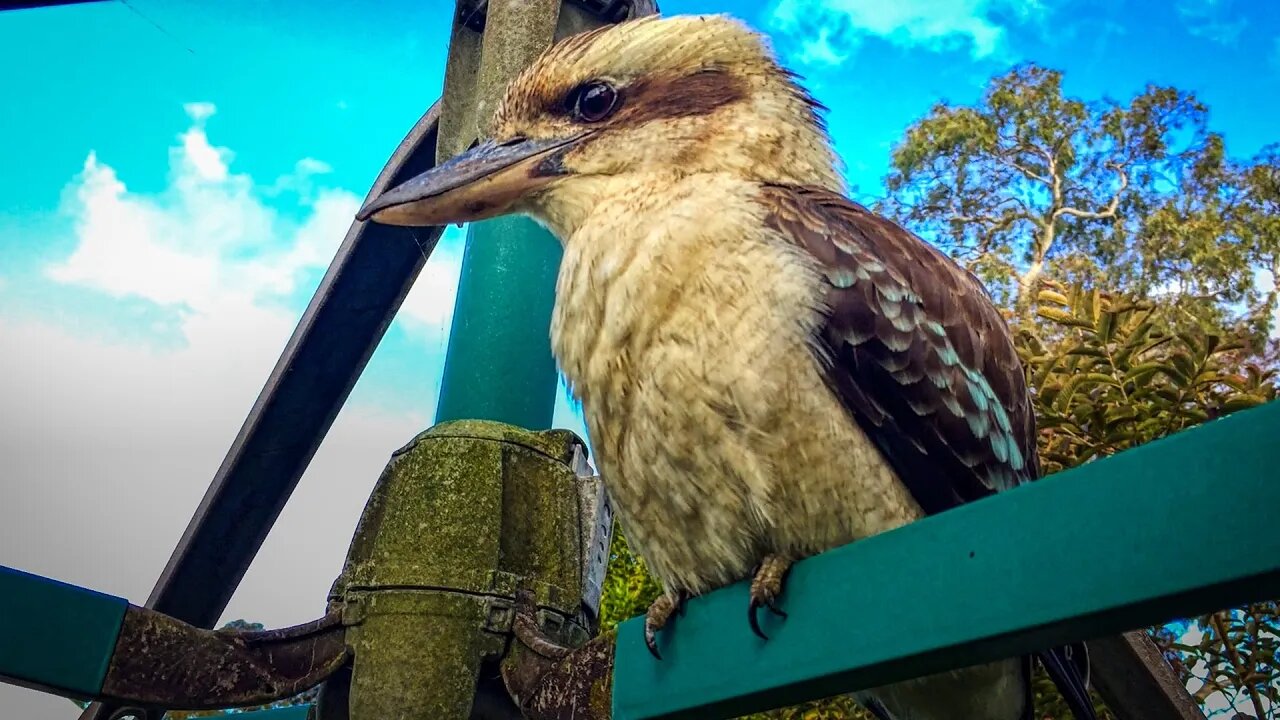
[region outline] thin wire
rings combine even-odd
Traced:
[[[472,21],[479,15],[483,15],[487,14],[487,2],[477,2],[471,9],[469,14],[463,19],[461,24],[469,27]]]
[[[189,47],[166,29],[150,18],[145,15],[135,7],[127,0],[119,0],[119,2],[143,20],[150,24],[162,33],[169,37],[177,43],[185,48],[193,57],[196,53]]]
[[[425,261],[429,260],[429,252],[420,238],[416,230],[411,230],[410,235]],[[437,243],[440,241],[437,238]]]

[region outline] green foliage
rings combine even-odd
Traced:
[[[1026,64],[992,80],[976,107],[935,106],[895,147],[887,197],[878,208],[939,245],[984,280],[998,302],[1009,309],[1037,408],[1040,449],[1046,472],[1054,472],[1152,440],[1212,418],[1274,398],[1280,343],[1270,338],[1280,300],[1274,280],[1280,277],[1280,146],[1270,146],[1251,159],[1231,159],[1221,136],[1207,131],[1207,109],[1191,93],[1152,85],[1126,103],[1085,101],[1063,95],[1061,73]],[[1198,699],[1247,699],[1257,716],[1278,691],[1274,602],[1191,619],[1190,629],[1204,633],[1194,647],[1180,645],[1170,627],[1151,630],[1185,678],[1201,683]],[[1255,281],[1256,274],[1273,279],[1270,287]],[[1052,695],[1038,678],[1043,702]]]
[[[1168,316],[1174,309],[1122,296],[1053,284],[1039,294],[1039,324],[1020,331],[1017,342],[1037,408],[1040,453],[1047,474],[1138,445],[1232,412],[1277,399],[1276,369],[1250,360],[1245,343],[1202,332],[1179,330]],[[1196,645],[1180,643],[1184,622],[1148,630],[1185,681],[1200,685],[1194,696],[1204,705],[1216,693],[1231,706],[1244,699],[1264,718],[1262,697],[1280,704],[1279,605],[1273,601],[1225,610],[1190,620],[1190,629],[1204,632]],[[1046,708],[1051,710],[1061,702],[1041,677],[1036,687]]]
[[[1239,340],[1227,340],[1215,335],[1180,329],[1157,304],[1075,287],[1067,290],[1055,283],[1039,293],[1038,315],[1042,323],[1019,330],[1018,346],[1036,405],[1040,453],[1047,474],[1150,441],[1204,421],[1275,398],[1275,371],[1245,360],[1247,345]]]
[[[832,698],[810,702],[787,708],[745,716],[742,720],[875,720],[875,717],[847,696],[838,696]]]
[[[621,622],[632,617],[643,615],[649,606],[661,593],[661,587],[648,573],[643,560],[632,552],[619,525],[615,525],[610,551],[610,559],[603,588],[601,606],[601,631],[611,631]]]
[[[1250,297],[1246,316],[1256,341],[1266,335],[1266,331],[1280,306],[1280,212],[1280,145],[1271,145],[1261,151],[1251,162],[1234,167],[1233,174],[1239,181],[1232,208],[1232,218],[1241,243],[1254,251],[1258,268],[1268,273],[1274,282],[1270,291],[1257,293]],[[1280,348],[1272,341],[1267,356],[1273,366],[1280,360]]]
[[[1203,704],[1216,694],[1231,707],[1251,707],[1255,716],[1261,718],[1275,717],[1280,700],[1280,605],[1272,600],[1195,618],[1190,624],[1191,632],[1184,636],[1191,639],[1196,632],[1200,633],[1199,641],[1183,642],[1176,634],[1163,627],[1155,633],[1155,638],[1182,675],[1202,684],[1193,694]],[[1268,707],[1272,708],[1270,715],[1263,710]]]
[[[1249,161],[1231,161],[1221,136],[1207,131],[1207,110],[1193,95],[1168,87],[1151,86],[1125,104],[1109,101],[1089,102],[1063,95],[1061,72],[1026,64],[992,80],[981,102],[972,108],[938,104],[906,134],[894,151],[892,171],[885,181],[889,194],[878,208],[943,247],[983,280],[1000,303],[1016,308],[1025,320],[1042,277],[1124,290],[1179,308],[1178,323],[1220,333],[1247,325],[1256,344],[1267,337],[1277,292],[1257,289],[1252,270],[1279,270],[1276,211],[1280,198],[1276,149],[1271,147]]]

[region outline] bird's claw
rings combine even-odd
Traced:
[[[768,636],[760,629],[758,616],[757,612],[760,607],[766,608],[775,615],[786,620],[787,613],[778,608],[774,601],[768,600],[763,601],[753,597],[749,603],[748,614],[748,618],[751,629],[755,634],[763,639],[768,640]]]
[[[688,597],[688,593],[682,590],[673,594],[664,594],[658,597],[650,606],[646,614],[644,626],[644,637],[647,648],[656,659],[661,660],[661,655],[657,648],[656,641],[657,632],[665,627],[673,614],[684,615],[685,607]]]
[[[644,637],[646,646],[653,657],[658,660],[662,660],[662,656],[657,648],[656,641],[656,632],[658,628],[646,618],[644,633]]]
[[[792,563],[791,559],[778,555],[768,555],[762,560],[753,577],[750,588],[750,600],[748,608],[748,621],[753,632],[762,639],[768,640],[768,636],[760,629],[758,611],[763,606],[778,617],[786,619],[788,615],[777,606],[777,602],[782,592],[785,576]]]

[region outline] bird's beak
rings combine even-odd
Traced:
[[[563,138],[539,139],[517,138],[501,142],[486,140],[441,164],[383,193],[366,204],[356,215],[359,221],[372,220],[381,224],[421,227],[476,221],[504,214],[518,201],[565,173],[561,160],[565,152],[585,137],[585,132]]]

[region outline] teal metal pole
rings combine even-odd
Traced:
[[[237,712],[228,716],[237,720],[308,720],[313,706],[309,704],[250,711]]]
[[[550,317],[554,301],[554,285],[562,250],[557,239],[536,223],[524,217],[506,216],[469,225],[435,423],[461,419],[479,419],[503,422],[535,430],[551,427],[558,374],[549,344]]]
[[[100,692],[128,604],[126,600],[6,567],[0,565],[0,680],[72,697],[91,698]]]
[[[756,637],[742,620],[750,583],[742,582],[689,600],[685,614],[658,638],[663,660],[654,660],[643,642],[643,617],[629,620],[618,626],[612,693],[613,720],[660,720],[729,718],[994,660],[1078,640],[1088,640],[1280,595],[1280,533],[1276,532],[1275,508],[1280,507],[1280,401],[1274,401],[1176,434],[803,560],[792,568],[781,604],[788,618],[765,618],[768,641]],[[1204,528],[1222,528],[1235,541],[1229,551],[1188,528],[1189,520]]]

